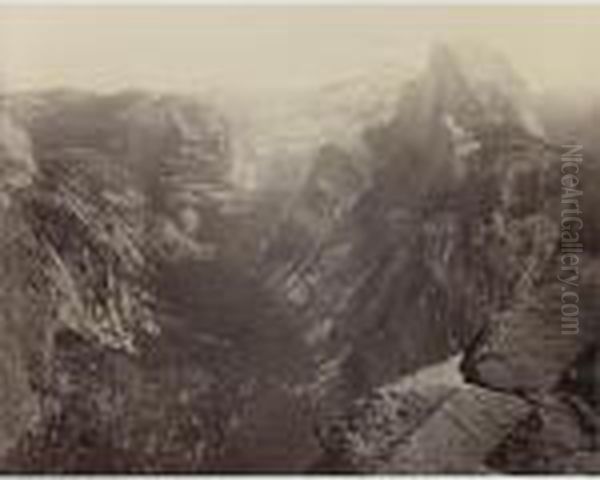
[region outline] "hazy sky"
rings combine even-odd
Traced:
[[[525,77],[536,85],[575,91],[594,87],[600,74],[599,44],[600,36],[600,8],[541,7],[427,8],[390,7],[384,8],[350,7],[247,7],[243,8],[191,7],[105,7],[42,7],[16,8],[2,7],[0,11],[0,81],[3,88],[18,89],[66,86],[112,89],[131,86],[165,89],[199,90],[208,85],[251,89],[312,86],[390,67],[414,68],[421,65],[431,41],[459,36],[485,42],[505,52]]]

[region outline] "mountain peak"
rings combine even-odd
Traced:
[[[433,84],[433,96],[437,99],[436,105],[443,115],[450,115],[465,128],[476,130],[482,127],[506,124],[520,127],[532,134],[542,136],[542,130],[532,114],[529,106],[531,101],[529,91],[525,82],[515,71],[502,53],[487,46],[465,41],[454,41],[435,45],[432,51],[426,75]]]

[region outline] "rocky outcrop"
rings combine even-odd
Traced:
[[[345,415],[330,423],[321,433],[321,439],[327,454],[314,469],[319,470],[397,473],[401,472],[460,473],[487,470],[486,461],[489,452],[502,443],[506,435],[531,413],[532,407],[528,402],[517,397],[463,384],[454,361],[423,370],[395,384],[387,385],[364,399],[357,401]]]
[[[41,381],[50,347],[48,339],[51,330],[50,315],[44,310],[50,298],[48,292],[40,291],[40,279],[34,274],[41,264],[36,257],[36,241],[30,228],[24,220],[19,205],[14,202],[14,196],[31,183],[36,167],[32,157],[31,143],[26,131],[7,113],[3,112],[0,118],[0,186],[0,270],[2,274],[0,280],[0,383],[2,387],[0,394],[0,459],[13,447],[21,436],[34,426],[40,412],[40,398],[34,389],[35,383]]]
[[[588,258],[582,288],[587,291],[581,328],[584,335],[566,335],[561,329],[560,284],[555,280],[559,238],[556,216],[560,209],[559,150],[547,140],[521,82],[512,76],[506,63],[495,57],[476,55],[474,64],[463,51],[443,48],[434,53],[429,71],[401,102],[396,117],[388,124],[366,132],[376,167],[371,180],[386,207],[401,204],[413,219],[411,233],[420,232],[414,245],[405,240],[389,247],[395,251],[426,252],[419,260],[400,264],[412,276],[408,281],[396,276],[389,286],[398,302],[384,302],[389,321],[376,323],[380,339],[375,343],[364,329],[348,359],[372,358],[383,353],[388,341],[402,353],[382,355],[405,368],[418,369],[437,359],[427,356],[428,346],[434,345],[438,355],[464,351],[461,370],[469,385],[459,391],[441,412],[413,432],[366,420],[404,406],[403,398],[380,405],[374,400],[366,401],[367,407],[351,408],[339,442],[324,436],[325,449],[345,442],[353,447],[335,451],[323,465],[323,469],[391,472],[515,470],[531,468],[546,469],[552,451],[562,458],[589,447],[590,431],[586,425],[594,424],[594,413],[582,424],[576,411],[557,407],[566,376],[578,367],[579,358],[597,343],[595,294],[595,261]],[[348,377],[382,378],[377,370],[382,361],[346,363]],[[506,454],[507,443],[528,458],[528,467]],[[401,425],[410,427],[422,412],[415,409]],[[438,398],[435,389],[419,402],[424,406]],[[424,339],[410,326],[414,320],[429,335]],[[436,292],[432,300],[412,304],[411,299],[426,298],[426,291]],[[557,427],[556,436],[567,440],[550,441],[550,424]],[[403,440],[393,443],[385,434],[396,431]],[[355,324],[369,321],[355,309]],[[392,335],[394,321],[403,335]],[[530,426],[538,421],[545,426],[539,431]],[[436,317],[447,330],[436,328]],[[505,440],[517,432],[518,441]],[[564,448],[573,439],[574,449]],[[432,312],[430,304],[441,308]]]
[[[555,246],[557,231],[547,214],[556,204],[557,183],[551,166],[558,154],[546,141],[530,107],[525,86],[502,58],[489,53],[442,46],[434,51],[426,71],[405,88],[392,119],[364,130],[362,146],[348,152],[337,146],[323,147],[303,188],[287,208],[260,261],[260,270],[270,288],[301,317],[307,331],[305,338],[320,359],[322,370],[312,387],[320,393],[338,391],[333,397],[351,399],[409,372],[450,357],[470,344],[489,316],[512,302],[514,290],[528,288],[540,275]]]
[[[11,108],[20,115],[33,149],[37,172],[28,186],[10,198],[16,236],[12,245],[24,251],[4,249],[0,260],[13,263],[3,265],[5,305],[15,310],[13,320],[0,315],[0,332],[5,332],[8,344],[2,353],[11,394],[2,405],[0,427],[7,429],[1,467],[16,471],[176,470],[247,467],[252,460],[233,439],[256,437],[258,425],[278,426],[271,418],[271,410],[292,411],[299,401],[295,386],[304,381],[313,361],[304,348],[296,324],[253,274],[254,250],[241,248],[249,236],[230,178],[232,163],[227,124],[217,111],[191,98],[131,92],[111,96],[61,92],[41,95],[24,106],[14,99]],[[304,432],[297,448],[305,448],[311,425],[300,415],[287,431]],[[45,300],[41,313],[32,311],[34,297],[22,288],[32,279]],[[291,455],[285,448],[266,463],[290,465]],[[298,470],[306,462],[298,457]],[[10,221],[3,211],[1,221]]]
[[[469,386],[453,393],[425,423],[407,440],[405,445],[398,445],[395,449],[393,456],[386,467],[386,471],[395,472],[450,473],[485,472],[487,468],[485,462],[487,455],[530,411],[530,406],[522,399]]]
[[[7,101],[8,113],[2,117],[0,145],[1,194],[8,196],[0,214],[2,234],[0,309],[2,399],[0,403],[0,454],[3,468],[59,471],[97,468],[103,452],[114,457],[114,465],[103,463],[103,468],[121,468],[133,444],[140,455],[128,464],[165,465],[170,454],[151,445],[159,440],[141,432],[157,423],[161,409],[173,410],[161,430],[182,431],[181,418],[193,416],[173,398],[181,395],[207,402],[208,391],[212,394],[211,374],[203,367],[187,377],[167,351],[157,355],[163,374],[150,375],[157,367],[146,356],[146,350],[164,325],[166,297],[158,297],[158,267],[174,259],[178,250],[190,261],[204,244],[222,242],[220,229],[210,227],[209,216],[216,217],[222,200],[209,198],[211,193],[189,193],[194,186],[226,185],[228,165],[225,130],[215,114],[195,102],[177,98],[162,98],[137,92],[111,96],[58,92]],[[197,453],[188,461],[205,461],[204,444],[213,444],[216,426],[198,428],[190,445],[179,443],[180,451]],[[175,372],[185,378],[166,397],[147,402],[141,397],[155,395]],[[113,374],[117,369],[129,374],[127,381]],[[202,230],[192,228],[202,216]],[[180,219],[178,212],[192,209]],[[159,342],[158,349],[170,350]],[[207,413],[200,407],[199,418]]]
[[[539,297],[517,305],[511,309],[498,314],[488,325],[484,334],[470,348],[463,364],[463,370],[468,381],[493,389],[522,394],[545,393],[556,389],[563,378],[579,356],[597,343],[596,320],[597,309],[582,315],[578,333],[565,332],[561,324],[561,304],[560,299],[561,285],[554,281],[554,285],[546,285],[537,291]]]

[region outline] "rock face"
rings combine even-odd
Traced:
[[[2,274],[0,282],[0,383],[2,387],[0,395],[0,459],[12,447],[25,432],[34,425],[40,410],[39,397],[33,387],[35,380],[39,381],[45,367],[44,362],[48,353],[47,333],[50,327],[46,325],[48,318],[44,308],[49,296],[38,293],[34,271],[37,266],[34,261],[36,243],[31,230],[23,219],[18,206],[12,200],[12,195],[31,183],[31,177],[36,168],[33,162],[30,140],[26,132],[5,112],[0,118],[0,198],[6,200],[0,204],[0,229],[2,236],[0,243],[0,270]]]
[[[275,231],[261,263],[261,275],[267,276],[267,285],[301,317],[307,328],[306,341],[319,353],[323,374],[316,382],[316,390],[339,401],[355,398],[372,388],[427,365],[444,360],[465,348],[488,321],[487,316],[511,303],[518,288],[523,294],[540,275],[552,254],[558,234],[550,214],[557,204],[559,183],[551,166],[559,154],[540,136],[542,129],[528,108],[526,88],[501,57],[441,47],[434,52],[428,69],[405,90],[392,119],[364,130],[362,147],[349,152],[337,146],[324,146],[303,189],[290,205],[279,229]]]
[[[3,303],[2,314],[0,318],[0,333],[2,333],[2,349],[0,375],[3,387],[1,396],[2,402],[0,410],[0,458],[17,442],[19,438],[35,425],[40,411],[40,399],[32,384],[35,376],[41,374],[44,367],[44,358],[47,353],[48,346],[45,340],[42,326],[36,325],[30,327],[20,323],[21,315],[40,313],[41,309],[37,313],[31,304],[25,304],[22,293],[8,292],[2,296]]]
[[[465,360],[463,367],[466,378],[470,381],[489,388],[516,393],[538,393],[551,391],[557,387],[567,371],[580,355],[597,342],[593,316],[589,314],[583,316],[580,327],[580,334],[566,334],[561,327],[560,284],[542,286],[538,291],[539,297],[523,304],[518,304],[509,310],[503,312],[491,321],[484,336],[473,347]]]
[[[461,369],[467,382],[474,383],[448,402],[448,409],[409,434],[403,428],[370,422],[373,410],[384,416],[387,409],[404,409],[404,398],[382,406],[375,400],[366,400],[367,408],[351,407],[348,421],[336,429],[338,441],[326,435],[323,439],[326,451],[332,445],[354,444],[342,452],[332,448],[332,456],[321,463],[324,470],[465,472],[489,469],[545,469],[552,447],[530,426],[538,422],[550,426],[554,402],[559,405],[567,373],[578,369],[579,358],[597,344],[595,291],[595,260],[586,257],[581,290],[586,291],[581,326],[585,334],[568,336],[561,331],[560,286],[556,280],[559,239],[557,214],[560,210],[559,150],[547,141],[540,122],[527,107],[526,90],[500,59],[478,56],[474,65],[462,52],[443,48],[434,53],[429,72],[400,103],[397,116],[389,124],[367,132],[377,170],[371,173],[371,188],[385,198],[382,209],[369,212],[381,219],[394,203],[405,207],[403,219],[412,219],[410,233],[417,241],[390,244],[390,251],[426,252],[418,261],[399,263],[411,280],[395,277],[389,285],[392,300],[384,302],[389,320],[376,322],[379,341],[369,338],[369,330],[362,330],[348,357],[348,378],[364,377],[386,382],[378,370],[382,360],[363,360],[378,355],[410,371],[437,360],[427,355],[429,345],[435,345],[435,356],[464,351]],[[568,407],[563,413],[559,438],[579,438],[576,448],[585,449],[591,437],[587,428]],[[525,443],[530,446],[523,455],[530,463],[514,460],[507,452]],[[389,430],[404,438],[389,453]],[[356,324],[370,320],[358,309],[348,314]],[[401,425],[408,430],[420,413],[416,409]],[[412,321],[429,334],[426,339],[411,329]],[[419,403],[424,406],[438,398],[435,390]],[[396,257],[390,256],[377,281],[383,277]],[[397,353],[386,352],[387,341],[399,349]],[[541,395],[550,396],[546,403],[531,402]],[[560,455],[571,455],[561,441]],[[430,305],[443,305],[440,312],[431,311]],[[380,238],[370,240],[371,254]],[[453,417],[462,425],[453,432]],[[382,231],[381,238],[391,237],[385,226]],[[517,441],[508,434],[521,431]],[[398,325],[397,336],[390,325]],[[367,187],[365,197],[374,195]],[[436,327],[435,318],[444,328]]]
[[[2,231],[16,234],[2,238],[2,308],[0,312],[2,339],[2,378],[5,386],[0,413],[0,454],[7,457],[2,465],[12,470],[81,471],[209,468],[209,459],[217,457],[225,436],[240,423],[241,404],[252,405],[259,392],[276,385],[272,397],[283,397],[287,386],[281,378],[291,381],[302,364],[292,346],[297,337],[282,320],[286,314],[270,301],[242,262],[253,253],[235,251],[237,239],[231,229],[236,220],[228,209],[233,192],[228,177],[231,167],[227,126],[217,112],[191,99],[133,92],[110,96],[55,92],[10,105],[25,127],[2,140],[10,148],[6,163],[35,161],[35,177],[19,192],[10,191],[10,211],[2,211]],[[21,136],[33,146],[23,161]],[[282,357],[285,351],[290,357],[275,364],[270,359]]]

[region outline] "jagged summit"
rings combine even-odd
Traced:
[[[509,124],[521,128],[535,136],[543,135],[540,123],[535,120],[530,107],[530,93],[526,83],[513,68],[508,60],[501,52],[477,43],[463,41],[437,44],[432,49],[428,68],[425,75],[431,78],[434,101],[443,114],[453,116],[456,122],[470,129],[476,129]]]

